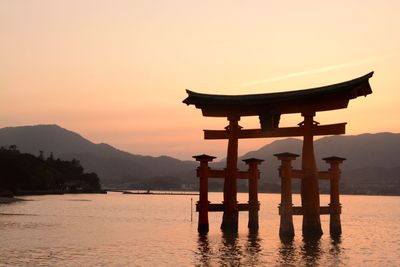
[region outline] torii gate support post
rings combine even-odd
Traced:
[[[224,206],[223,219],[220,227],[223,231],[234,232],[238,231],[238,216],[237,193],[237,183],[238,171],[237,167],[238,155],[238,142],[239,132],[241,128],[238,124],[240,117],[232,116],[228,118],[229,124],[226,128],[228,135],[227,163],[226,168],[226,176],[224,180],[224,185],[223,202]]]
[[[330,234],[333,236],[340,236],[342,232],[340,215],[341,213],[341,206],[339,198],[339,183],[341,172],[339,166],[346,158],[342,158],[333,156],[334,157],[323,158],[330,166],[329,173],[330,171],[330,205],[329,203],[330,209]]]
[[[208,162],[212,162],[215,157],[203,154],[204,155],[193,156],[196,160],[200,162],[200,165],[197,170],[198,174],[197,174],[200,179],[199,184],[199,192],[200,190],[198,205],[199,214],[198,223],[198,233],[206,233],[209,231],[208,208],[209,204],[208,197],[208,185],[209,171]]]
[[[281,161],[281,165],[279,169],[279,174],[281,178],[281,202],[279,208],[280,219],[280,223],[279,236],[282,238],[290,238],[294,237],[293,215],[292,192],[291,180],[292,176],[292,168],[291,161],[296,159],[299,155],[286,152],[287,153],[273,154]]]
[[[302,153],[302,171],[304,172],[304,176],[301,180],[301,196],[303,211],[303,218],[302,231],[304,236],[321,236],[323,233],[321,228],[320,215],[319,187],[318,176],[318,172],[315,159],[313,143],[313,130],[314,124],[313,117],[315,116],[315,112],[310,112],[306,113],[302,113],[304,120],[302,127],[304,128],[304,137]]]
[[[250,158],[243,160],[248,166],[249,180],[248,184],[249,190],[249,213],[248,228],[252,230],[258,230],[259,226],[259,218],[258,214],[260,205],[258,198],[258,181],[260,178],[260,172],[257,166],[262,163],[264,160],[254,158]]]

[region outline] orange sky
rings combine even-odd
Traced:
[[[222,94],[249,94],[309,88],[348,80],[375,70],[375,76],[370,80],[374,92],[370,96],[351,101],[348,109],[317,114],[316,120],[322,123],[348,122],[347,134],[372,133],[385,131],[400,132],[399,52],[400,44],[400,1],[183,1],[98,1],[61,0],[35,1],[5,0],[0,2],[0,127],[41,124],[56,124],[79,133],[96,143],[103,142],[133,153],[151,155],[169,155],[182,159],[189,159],[193,154],[206,153],[221,157],[226,153],[226,141],[202,141],[202,129],[222,129],[227,123],[225,119],[203,118],[200,111],[182,103],[187,88],[200,92]],[[240,153],[257,148],[272,141],[271,139],[241,140]],[[300,115],[282,116],[282,126],[292,126],[301,121]],[[240,125],[247,127],[258,127],[257,118],[243,118]]]

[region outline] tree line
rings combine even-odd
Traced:
[[[55,159],[52,153],[46,159],[41,150],[39,156],[20,152],[14,144],[10,146],[0,148],[0,191],[10,191],[16,194],[26,191],[50,191],[63,193],[68,192],[97,192],[101,189],[99,178],[95,172],[85,173],[83,168],[77,159],[67,160]]]

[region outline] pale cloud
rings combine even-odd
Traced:
[[[372,57],[374,58],[370,58],[362,60],[354,61],[346,63],[333,65],[305,71],[294,73],[277,76],[264,79],[245,82],[240,85],[242,87],[247,87],[274,82],[302,76],[310,75],[325,72],[331,71],[339,69],[353,67],[380,61],[385,59],[387,57]]]

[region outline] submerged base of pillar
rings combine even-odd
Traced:
[[[249,200],[249,211],[248,216],[249,214],[248,221],[248,228],[252,230],[257,230],[259,227],[259,214],[260,204],[258,201],[250,202]]]
[[[207,223],[200,223],[202,224],[198,224],[198,232],[201,233],[208,233],[209,229],[209,224]]]
[[[331,215],[330,224],[330,234],[333,236],[340,236],[342,233],[340,217],[339,215]]]
[[[282,238],[287,238],[294,237],[295,233],[294,232],[294,228],[292,218],[287,218],[281,217],[279,233],[279,236]]]
[[[316,218],[308,219],[304,217],[303,218],[302,232],[303,236],[312,237],[317,237],[322,236],[323,232],[321,226],[321,224],[319,216]]]
[[[229,212],[231,213],[225,212],[223,214],[223,219],[220,227],[222,231],[231,232],[237,232],[238,230],[238,211],[234,212]]]
[[[249,215],[248,228],[252,230],[257,230],[259,228],[258,213],[259,212],[251,213],[250,211]]]

